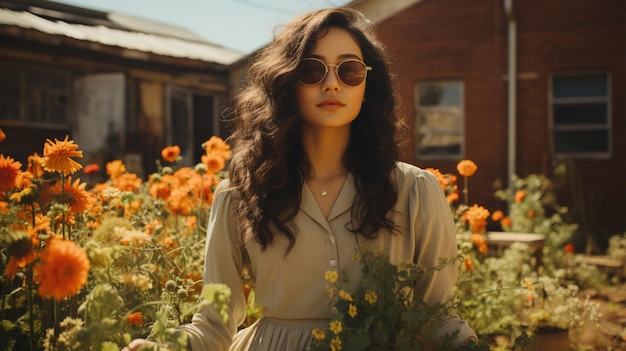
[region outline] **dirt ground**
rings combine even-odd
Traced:
[[[601,315],[598,328],[588,327],[581,336],[581,349],[592,351],[626,351],[626,282],[607,288],[586,290],[581,294],[589,295],[593,301],[599,302]]]

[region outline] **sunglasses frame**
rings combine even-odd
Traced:
[[[324,74],[320,80],[314,83],[306,83],[301,80],[298,73],[298,82],[304,85],[311,86],[319,84],[325,80],[327,76],[329,71],[329,67],[334,67],[334,71],[338,80],[344,85],[353,87],[357,86],[361,84],[366,80],[367,76],[367,72],[372,70],[372,66],[367,66],[363,61],[356,59],[347,59],[343,61],[338,64],[327,64],[321,60],[316,58],[303,58],[302,61],[316,61],[322,64],[325,70]],[[355,85],[348,84],[342,80],[339,74],[339,68],[342,64],[352,61],[357,62],[361,64],[365,67],[365,73],[362,81]]]

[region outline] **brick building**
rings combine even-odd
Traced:
[[[480,169],[470,180],[470,202],[482,204],[490,209],[507,208],[494,197],[494,182],[507,187],[511,173],[522,177],[540,172],[554,178],[553,165],[558,162],[567,168],[567,178],[557,184],[558,203],[568,206],[572,221],[582,225],[577,237],[591,235],[601,247],[610,235],[626,232],[626,127],[625,123],[626,5],[625,1],[515,0],[412,0],[377,1],[356,0],[349,5],[359,9],[377,24],[379,35],[393,55],[404,116],[414,129],[410,146],[404,149],[403,159],[423,167],[432,167],[456,174],[455,165],[460,159],[472,159]]]

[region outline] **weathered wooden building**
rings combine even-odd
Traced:
[[[62,139],[67,135],[78,143],[85,156],[81,162],[103,164],[114,159],[122,159],[129,170],[144,176],[153,169],[163,147],[176,144],[182,148],[183,163],[192,164],[198,162],[202,151],[200,144],[211,136],[221,134],[220,113],[230,93],[229,65],[242,58],[242,54],[216,45],[182,28],[117,13],[108,13],[47,1],[36,0],[12,1],[0,0],[0,126],[8,137],[0,146],[0,152],[22,161],[33,152],[41,153],[46,139]]]
[[[350,3],[377,24],[379,35],[393,55],[403,113],[413,128],[412,145],[404,150],[404,160],[423,166],[439,168],[443,171],[456,173],[455,164],[462,159],[471,159],[478,164],[479,170],[470,180],[470,200],[494,210],[504,206],[493,195],[493,182],[506,186],[512,174],[524,177],[530,174],[543,173],[554,178],[553,165],[559,162],[568,168],[568,178],[558,186],[558,202],[568,206],[573,220],[581,225],[581,235],[590,234],[602,245],[608,236],[626,232],[626,2],[610,0],[588,1],[556,0],[547,1],[533,0],[357,0]]]

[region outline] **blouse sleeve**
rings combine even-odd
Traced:
[[[421,171],[416,178],[412,208],[412,217],[413,233],[416,239],[415,263],[426,267],[433,267],[438,265],[440,258],[449,259],[457,256],[456,231],[452,214],[439,183],[434,175],[426,171]],[[431,304],[449,302],[453,296],[453,289],[458,276],[458,267],[456,263],[447,265],[442,269],[435,272],[432,276],[416,285],[416,293],[421,295],[426,303]],[[467,323],[456,315],[446,315],[439,320],[439,335],[452,334],[458,331],[459,333],[456,338],[458,344],[470,337],[477,337]]]
[[[227,285],[231,290],[231,294],[228,311],[228,320],[224,323],[218,312],[209,304],[205,305],[194,315],[190,324],[183,325],[179,328],[187,333],[192,350],[227,351],[231,343],[238,326],[244,321],[246,313],[246,303],[243,291],[243,285],[241,274],[244,265],[241,245],[236,234],[236,210],[231,194],[226,190],[229,181],[224,180],[218,186],[215,192],[209,220],[206,241],[206,249],[203,284],[218,283]]]

